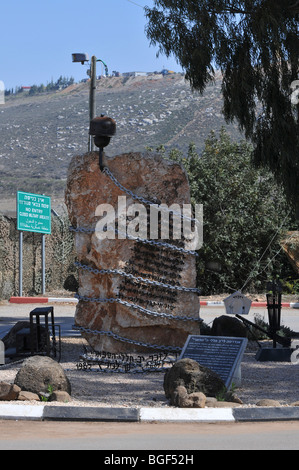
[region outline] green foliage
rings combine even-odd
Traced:
[[[37,84],[32,85],[29,91],[29,96],[35,95],[41,93],[53,91],[58,90],[61,88],[65,88],[71,85],[75,82],[73,77],[66,77],[60,76],[56,82],[51,81],[45,86],[44,84],[36,85]],[[25,91],[20,87],[16,89],[16,93],[19,93]]]
[[[192,88],[203,92],[207,85],[215,76],[215,69],[221,70],[223,78],[222,89],[224,101],[223,113],[228,122],[236,119],[247,138],[251,139],[254,145],[254,162],[258,165],[271,169],[277,181],[283,184],[289,198],[299,210],[298,182],[299,178],[299,105],[291,105],[291,84],[298,79],[299,59],[299,40],[298,31],[299,3],[293,0],[258,0],[249,2],[248,0],[207,0],[203,1],[185,0],[154,0],[154,8],[146,8],[146,14],[149,21],[147,27],[147,35],[152,44],[159,44],[159,50],[167,56],[174,55],[177,60],[186,72],[186,78],[190,81]]]
[[[296,278],[291,277],[293,276],[289,276],[288,278],[284,280],[283,285],[283,291],[288,294],[290,294],[299,295],[299,281],[298,277]]]
[[[205,148],[201,156],[197,154],[194,145],[190,144],[187,158],[183,158],[178,152],[172,152],[169,156],[183,164],[188,173],[192,203],[203,204],[204,218],[204,230],[203,246],[199,251],[198,266],[198,283],[203,295],[207,295],[241,289],[245,283],[247,291],[257,291],[264,288],[266,281],[273,277],[285,275],[289,268],[286,259],[280,250],[279,240],[290,221],[288,205],[282,189],[277,184],[272,174],[264,170],[256,170],[251,163],[251,146],[246,142],[234,143],[223,129],[218,139],[212,131],[205,144]]]
[[[46,402],[50,401],[51,395],[53,394],[54,390],[53,386],[51,385],[50,384],[47,388],[47,393],[43,394],[41,393],[40,395],[40,399],[42,402]]]

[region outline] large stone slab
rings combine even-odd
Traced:
[[[75,325],[92,330],[92,332],[81,332],[95,350],[114,352],[130,352],[148,351],[154,349],[145,347],[146,344],[182,348],[189,334],[199,334],[199,302],[198,293],[188,290],[196,287],[196,259],[194,255],[154,244],[146,243],[126,238],[123,231],[130,223],[134,224],[136,213],[129,215],[134,203],[143,203],[135,199],[135,195],[145,198],[157,204],[163,203],[170,207],[174,202],[180,205],[191,203],[188,180],[185,172],[179,164],[163,159],[159,156],[150,154],[131,153],[108,158],[104,155],[104,164],[121,185],[116,184],[112,177],[100,171],[98,153],[94,152],[73,158],[70,164],[65,198],[71,223],[75,230],[75,245],[80,266],[79,277],[79,302],[76,310]],[[117,232],[114,239],[99,239],[99,221],[103,220],[102,204],[110,204],[115,210]],[[152,241],[163,241],[179,247],[187,247],[183,240],[163,240]],[[120,202],[124,204],[128,217],[121,218]],[[118,273],[101,273],[100,270],[118,270]],[[119,302],[127,302],[136,306],[134,308]],[[133,342],[121,341],[116,335]],[[147,279],[147,283],[135,277]],[[132,191],[129,196],[124,189]],[[113,299],[109,302],[98,300]],[[186,321],[177,317],[187,317]],[[180,286],[187,290],[178,290]],[[159,285],[154,283],[161,283],[167,286]]]

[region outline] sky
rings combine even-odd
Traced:
[[[164,56],[156,57],[158,46],[151,46],[145,34],[146,19],[143,6],[153,7],[153,0],[44,0],[0,0],[0,81],[4,82],[6,90],[18,86],[45,85],[52,80],[56,81],[60,75],[73,78],[77,81],[86,78],[87,65],[83,66],[79,63],[72,63],[72,53],[87,53],[90,57],[94,55],[106,63],[110,74],[113,70],[121,72],[140,71],[146,72],[159,71],[165,68],[178,72],[183,71],[174,59],[168,59]]]

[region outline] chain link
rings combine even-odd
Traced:
[[[122,342],[125,342],[131,344],[136,345],[147,348],[153,348],[151,349],[170,351],[181,352],[183,348],[169,346],[152,344],[133,340],[128,338],[123,337],[114,333],[110,331],[98,330],[94,330],[87,328],[75,325],[73,327],[74,330],[78,330],[85,333],[90,334],[105,335],[112,338]]]
[[[199,289],[195,288],[191,288],[168,284],[144,278],[140,276],[134,276],[133,274],[129,273],[116,269],[99,269],[90,267],[79,262],[75,262],[74,264],[82,269],[86,270],[89,272],[96,274],[116,274],[133,280],[134,281],[139,282],[150,285],[162,287],[168,289],[187,292],[191,292],[199,294],[200,293]]]
[[[146,244],[148,244],[177,251],[181,253],[192,255],[197,257],[198,253],[195,251],[189,250],[164,242],[157,241],[149,239],[145,239],[138,237],[134,237],[123,232],[121,232],[116,229],[115,228],[115,233],[119,233],[123,236],[125,236],[128,240],[132,240],[138,242]],[[69,229],[70,231],[78,233],[96,233],[96,229],[94,228],[76,227],[70,226]]]
[[[144,314],[156,317],[163,317],[176,320],[183,321],[189,321],[202,322],[201,318],[190,317],[184,316],[177,316],[170,314],[162,312],[156,312],[145,308],[133,303],[123,300],[119,298],[103,298],[91,297],[83,296],[78,294],[74,294],[76,299],[88,302],[107,303],[118,303],[127,307],[130,308],[141,311]]]
[[[134,237],[118,230],[119,229],[115,229],[116,234],[120,233],[123,237],[123,234],[127,239],[132,240],[146,244],[149,244],[164,248],[170,249],[182,253],[198,256],[198,254],[196,251],[188,250],[184,248],[176,246],[166,242],[162,242],[160,241],[158,242],[154,240],[141,238],[139,237]]]
[[[171,212],[175,215],[179,216],[183,219],[188,220],[193,222],[197,222],[197,219],[185,216],[179,212],[173,211],[167,208],[163,207],[158,207],[160,206],[156,203],[136,194],[132,191],[124,187],[116,178],[112,173],[109,168],[105,167],[102,172],[107,175],[114,183],[117,187],[130,196],[135,200],[137,200],[147,205],[154,206],[165,212]]]

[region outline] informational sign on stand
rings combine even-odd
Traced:
[[[180,359],[189,358],[194,360],[203,366],[208,368],[217,373],[224,382],[228,390],[233,382],[237,385],[240,380],[240,369],[242,358],[248,342],[247,338],[212,336],[204,336],[190,335],[187,340],[181,354]]]

